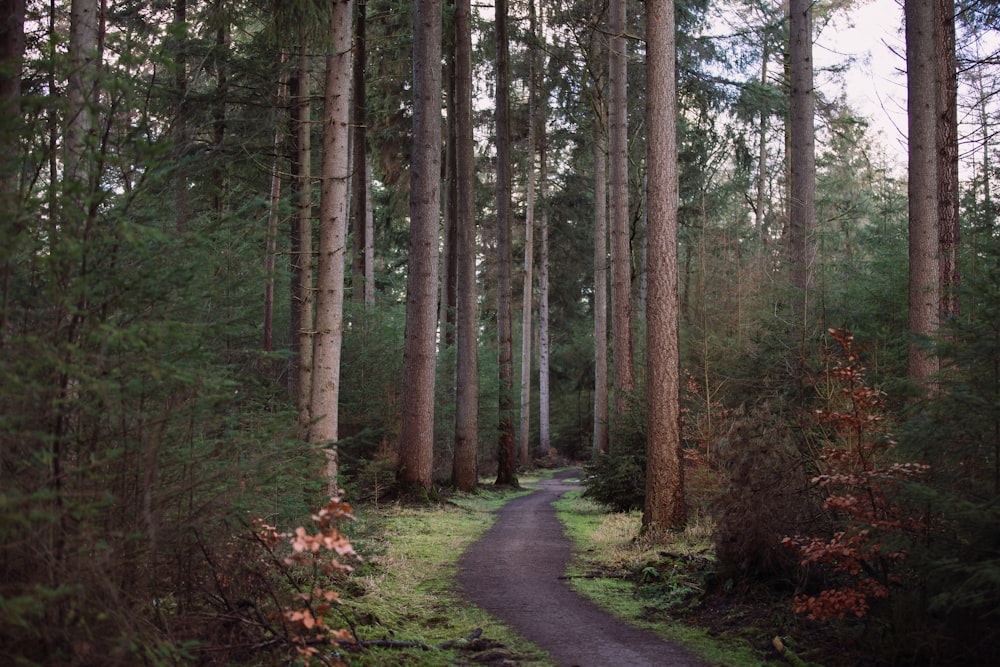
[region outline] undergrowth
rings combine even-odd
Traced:
[[[524,492],[502,492],[482,487],[475,494],[453,494],[445,502],[419,507],[394,504],[359,509],[355,543],[367,561],[355,571],[361,593],[344,602],[358,620],[354,630],[361,636],[383,642],[386,646],[375,646],[351,658],[350,665],[375,666],[402,664],[423,667],[443,667],[471,659],[472,654],[488,652],[503,659],[517,659],[517,664],[541,667],[550,665],[542,653],[485,612],[463,601],[455,588],[457,561],[464,550],[490,527],[496,518],[492,512],[509,500]],[[448,642],[456,642],[448,649],[431,648]],[[419,646],[393,646],[392,643],[415,643]],[[480,629],[482,635],[468,640]]]
[[[608,512],[601,506],[581,496],[580,492],[569,492],[555,503],[559,516],[575,546],[575,556],[566,574],[573,588],[627,623],[653,631],[665,639],[686,647],[711,664],[748,666],[765,664],[765,658],[744,640],[712,637],[706,630],[679,622],[686,608],[696,603],[704,593],[713,573],[712,563],[711,522],[706,519],[693,520],[685,531],[666,537],[639,537],[642,513],[635,511],[626,513]]]

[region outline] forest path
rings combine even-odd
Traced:
[[[687,651],[648,632],[623,623],[572,590],[562,577],[571,555],[572,543],[565,534],[552,503],[566,492],[578,488],[562,481],[579,474],[579,470],[567,470],[529,487],[538,487],[530,494],[516,498],[500,509],[495,525],[465,552],[459,562],[458,580],[465,598],[503,621],[527,639],[548,652],[561,667],[702,667],[706,664]]]

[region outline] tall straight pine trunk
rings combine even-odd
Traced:
[[[352,117],[352,176],[351,180],[352,224],[352,255],[351,300],[356,303],[365,303],[368,289],[367,280],[366,249],[371,240],[367,236],[367,216],[369,197],[367,173],[366,91],[365,80],[367,42],[366,37],[367,13],[367,0],[355,0],[356,16],[354,31],[354,46]]]
[[[298,414],[298,430],[300,439],[308,439],[310,424],[313,354],[313,278],[312,243],[313,205],[311,168],[311,88],[309,83],[311,74],[310,57],[303,46],[300,51],[293,79],[292,127],[295,146],[291,162],[292,176],[296,193],[295,214],[291,225],[290,244],[291,266],[291,336],[294,367],[289,374]]]
[[[648,250],[647,336],[648,374],[646,497],[643,518],[644,528],[674,529],[683,526],[685,515],[680,420],[678,269],[677,257],[678,197],[677,151],[675,125],[676,114],[674,8],[673,0],[647,0],[647,156]]]
[[[5,221],[0,224],[0,348],[3,347],[8,318],[10,259],[23,224],[18,213],[20,209],[17,193],[18,173],[17,161],[21,116],[21,73],[25,44],[24,32],[25,0],[1,0],[0,5],[0,210],[5,211]]]
[[[324,95],[323,146],[319,232],[317,263],[315,331],[313,343],[312,386],[310,401],[310,419],[309,442],[322,448],[326,457],[325,476],[330,497],[339,495],[337,446],[338,430],[338,411],[344,294],[345,250],[349,195],[350,162],[348,153],[350,130],[350,99],[352,63],[351,30],[353,13],[352,0],[335,0],[331,17],[331,51],[326,57],[326,83]]]
[[[813,266],[815,259],[813,235],[815,224],[815,97],[813,87],[812,41],[812,0],[789,0],[790,42],[790,107],[789,116],[790,166],[788,254],[795,320],[800,342],[800,351],[796,366],[801,379],[805,360],[805,341],[808,336],[807,328],[810,315],[809,299],[813,285]]]
[[[604,91],[605,79],[602,60],[604,56],[602,31],[594,30],[591,37],[591,57],[594,63],[596,72],[592,95],[595,112],[594,140],[594,315],[595,368],[593,447],[595,453],[609,453],[609,395],[608,372],[608,272],[607,163],[607,111]],[[595,15],[601,10],[601,0],[595,0]]]
[[[429,490],[432,483],[434,428],[434,399],[436,348],[440,204],[441,148],[441,26],[442,12],[440,0],[416,0],[414,16],[413,78],[414,103],[412,164],[410,178],[410,224],[403,379],[400,438],[400,477],[404,484]]]
[[[456,332],[455,437],[452,482],[459,490],[468,491],[475,489],[478,481],[478,319],[476,273],[476,223],[474,203],[475,170],[472,113],[472,67],[471,0],[455,0],[455,85],[454,96],[456,149],[455,154],[456,177],[455,181],[456,269]]]
[[[498,411],[498,447],[497,454],[498,468],[496,482],[499,486],[517,484],[516,473],[517,462],[514,441],[514,426],[512,308],[511,175],[510,154],[509,73],[508,65],[507,0],[497,0],[495,4],[495,32],[497,53],[496,114],[497,136],[497,245],[498,305],[497,310],[499,386]]]
[[[941,318],[956,316],[960,313],[959,289],[961,285],[959,259],[960,226],[959,221],[959,159],[957,100],[956,14],[955,0],[935,0],[934,28],[937,71],[936,76],[936,103],[937,113],[936,144],[938,159],[939,255],[940,266]]]
[[[907,62],[909,156],[908,161],[909,247],[909,325],[912,341],[909,351],[909,376],[917,385],[928,387],[932,376],[938,369],[937,358],[923,345],[937,330],[940,307],[938,245],[939,241],[938,162],[937,158],[936,93],[937,75],[934,38],[935,2],[928,0],[908,0],[905,4],[905,27]]]
[[[628,212],[627,71],[625,30],[626,0],[611,0],[610,9],[609,88],[609,130],[610,224],[611,252],[611,300],[613,351],[615,421],[619,424],[629,411],[635,383],[633,363],[630,226]]]
[[[537,58],[537,20],[534,0],[529,0],[529,29],[532,42],[529,55],[528,108],[528,158],[526,195],[524,262],[523,274],[522,311],[520,422],[519,436],[521,465],[526,466],[530,463],[529,441],[530,437],[532,348],[534,295],[534,233],[536,209],[536,185],[535,156],[537,148],[537,99],[538,95]]]

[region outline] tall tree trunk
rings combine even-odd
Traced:
[[[345,250],[349,197],[350,163],[348,149],[350,133],[350,86],[352,70],[351,31],[353,13],[352,0],[335,0],[331,14],[330,51],[326,57],[320,211],[317,269],[315,331],[313,343],[313,363],[310,418],[309,442],[322,448],[326,457],[325,478],[330,497],[339,495],[337,446],[338,430],[338,409],[344,292]]]
[[[478,316],[476,282],[476,223],[474,201],[475,169],[472,112],[472,65],[471,0],[456,0],[455,15],[455,88],[454,105],[456,120],[455,132],[456,200],[457,255],[456,270],[457,275],[455,439],[452,481],[459,490],[468,491],[475,489],[478,481]]]
[[[98,41],[99,3],[95,0],[74,0],[71,5],[71,15],[69,53],[70,69],[66,90],[68,104],[64,142],[64,166],[63,179],[65,183],[73,183],[80,187],[71,187],[75,197],[90,190],[91,168],[93,152],[88,146],[97,130],[95,112],[99,66]],[[74,215],[87,209],[86,203],[78,200],[70,207]]]
[[[367,0],[355,0],[356,14],[354,33],[353,95],[352,102],[352,197],[352,228],[353,232],[351,296],[354,303],[363,303],[365,299],[366,283],[365,251],[368,241],[366,234],[367,205],[368,201],[366,126],[366,87],[365,89]]]
[[[402,397],[400,439],[400,477],[404,484],[431,489],[434,436],[434,403],[439,242],[441,154],[441,28],[442,12],[440,0],[416,0],[414,13],[413,92],[414,97],[412,162],[410,178],[410,227],[403,379],[403,386],[407,388]]]
[[[371,160],[369,157],[365,163],[366,194],[365,203],[365,245],[364,249],[365,281],[365,292],[364,296],[365,304],[370,307],[375,305],[374,253],[374,214],[372,198],[372,173]]]
[[[175,0],[173,26],[176,42],[176,51],[174,55],[174,84],[177,97],[173,130],[173,153],[175,173],[174,186],[175,227],[178,232],[183,233],[187,223],[187,198],[188,176],[183,166],[188,148],[188,134],[187,117],[188,113],[187,92],[187,51],[188,47],[187,30],[187,0]]]
[[[609,142],[611,269],[611,301],[613,350],[615,421],[619,424],[630,409],[630,402],[634,393],[633,343],[632,330],[630,227],[628,204],[627,72],[625,30],[626,0],[612,0],[610,6],[609,86],[610,97],[609,116],[610,125]]]
[[[53,181],[53,202],[58,207],[52,210],[49,248],[56,276],[65,293],[54,316],[61,345],[51,395],[50,449],[47,453],[54,512],[60,522],[52,526],[51,541],[46,547],[52,555],[49,565],[49,584],[58,588],[64,575],[62,568],[68,536],[74,523],[69,515],[67,486],[73,481],[72,468],[75,458],[69,450],[74,408],[72,396],[77,379],[73,369],[80,362],[77,353],[80,334],[90,311],[88,282],[91,278],[91,241],[97,219],[100,176],[98,168],[96,137],[103,35],[103,7],[99,0],[74,0],[71,5],[68,53],[70,70],[66,86],[67,106],[63,134],[62,181],[58,186]],[[66,610],[54,604],[44,621],[60,628],[65,621]],[[148,525],[150,540],[155,541],[154,526]]]
[[[496,72],[497,176],[497,198],[498,306],[497,310],[498,328],[498,375],[499,381],[498,418],[498,467],[496,485],[516,485],[516,455],[514,443],[514,423],[512,325],[512,292],[511,191],[509,89],[507,18],[507,0],[495,0]]]
[[[907,60],[908,128],[909,159],[908,164],[909,240],[909,329],[913,338],[909,351],[909,376],[918,386],[929,387],[932,375],[938,370],[938,360],[924,345],[937,329],[941,298],[939,289],[940,271],[938,256],[939,224],[936,101],[937,70],[934,39],[935,3],[924,0],[907,0],[904,7]]]
[[[228,64],[230,41],[230,27],[226,9],[222,0],[215,0],[213,8],[215,22],[217,23],[215,48],[216,86],[212,115],[213,119],[213,131],[212,148],[215,153],[215,175],[217,186],[214,192],[213,210],[221,216],[225,207],[225,195],[228,183],[228,166],[222,155],[227,127],[227,109],[229,92]]]
[[[541,211],[539,227],[539,320],[538,324],[539,340],[539,452],[543,457],[549,454],[551,448],[550,345],[549,272],[549,222],[547,192],[547,138],[545,134],[546,121],[545,106],[543,105],[539,121],[542,132],[539,148],[539,198],[541,202]]]
[[[647,141],[648,263],[647,330],[648,405],[646,489],[643,525],[648,528],[673,529],[682,527],[685,520],[679,401],[679,333],[677,241],[678,176],[677,172],[675,120],[676,116],[674,6],[673,0],[647,0]]]
[[[25,42],[24,34],[25,0],[0,0],[0,209],[6,212],[0,226],[0,349],[3,349],[8,320],[10,258],[22,228],[17,200],[19,166],[18,161],[19,152],[18,145],[21,126],[21,74]]]
[[[311,167],[311,70],[310,57],[303,46],[298,56],[293,86],[293,134],[295,146],[291,169],[296,195],[295,215],[291,225],[290,251],[291,261],[291,348],[294,366],[289,375],[298,411],[299,437],[307,440],[311,420],[310,416],[313,360],[313,244],[312,239],[313,207]]]
[[[762,246],[766,248],[768,244],[768,233],[766,229],[765,200],[767,177],[767,156],[768,111],[763,108],[760,113],[759,126],[758,168],[755,203],[755,227]],[[768,47],[769,43],[765,36],[763,47],[761,70],[761,86],[767,86],[768,66],[770,55]]]
[[[537,136],[537,42],[538,38],[537,19],[534,0],[528,1],[530,40],[528,94],[528,153],[524,258],[522,304],[521,392],[520,397],[520,464],[526,467],[530,461],[529,445],[530,431],[533,312],[535,197],[535,159]]]
[[[955,10],[955,0],[935,0],[935,40],[937,71],[936,83],[938,179],[940,288],[941,294],[941,314],[942,318],[959,315],[960,310],[958,291],[961,283],[958,256],[960,236],[959,213],[959,158],[957,108],[957,74]]]
[[[274,152],[272,163],[271,181],[266,232],[264,310],[263,333],[263,350],[270,353],[273,349],[273,320],[275,269],[277,249],[277,233],[281,195],[281,173],[279,157],[281,155],[282,139],[281,125],[278,120],[287,104],[287,84],[285,67],[286,55],[282,53],[279,64],[279,81],[274,110]]]
[[[25,18],[25,0],[0,0],[0,150],[0,196],[7,197],[16,190],[18,168],[16,162],[18,139],[20,130],[22,69],[23,58],[25,47],[24,24]],[[6,206],[10,203],[6,199],[3,203],[5,211],[13,211],[14,207]]]
[[[790,74],[790,108],[789,115],[790,165],[788,254],[791,285],[795,291],[794,310],[800,335],[804,340],[809,313],[809,298],[813,283],[813,267],[815,255],[812,236],[815,225],[815,98],[813,84],[812,43],[812,0],[789,0],[790,35],[789,64]]]
[[[444,229],[444,247],[440,276],[441,288],[440,311],[439,319],[441,330],[442,349],[449,349],[454,345],[456,336],[455,332],[457,301],[457,267],[458,255],[457,188],[456,183],[458,176],[456,171],[457,131],[457,123],[455,107],[456,88],[455,67],[455,40],[451,35],[445,34],[446,56],[445,61],[446,93],[446,128],[444,180],[445,184]],[[449,14],[454,14],[454,0],[448,0]],[[453,380],[454,372],[446,372],[442,375]]]
[[[594,128],[594,311],[595,371],[593,441],[594,453],[609,453],[609,398],[607,342],[608,338],[608,228],[607,205],[607,107],[604,91],[605,81],[603,61],[603,32],[594,29],[591,36],[591,58],[594,63],[595,75],[592,94],[595,121]],[[595,0],[595,17],[601,10],[602,0]],[[600,23],[595,19],[595,26]]]

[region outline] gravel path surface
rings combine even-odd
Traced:
[[[458,578],[465,598],[505,622],[524,637],[549,653],[561,667],[702,667],[706,664],[684,649],[669,643],[650,632],[632,627],[618,620],[572,590],[562,577],[571,554],[571,542],[565,535],[552,503],[567,491],[578,488],[563,482],[579,473],[571,470],[558,474],[555,479],[540,482],[533,493],[512,500],[501,509],[496,523],[483,537],[469,548],[460,560]]]

